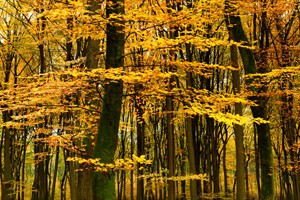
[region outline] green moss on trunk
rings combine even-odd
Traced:
[[[104,93],[102,110],[99,122],[98,134],[94,151],[93,158],[100,158],[102,163],[109,163],[113,162],[118,140],[118,133],[122,103],[122,97],[123,87],[121,81],[110,82],[104,86]],[[122,67],[124,66],[124,42],[125,44],[124,26],[121,18],[112,20],[112,23],[107,24],[106,58],[106,69]],[[115,193],[115,178],[114,174],[111,170],[110,172],[93,172],[93,196],[94,200],[112,200],[116,198]],[[124,14],[124,0],[108,0],[107,5],[106,14],[108,18],[113,14],[120,15]]]

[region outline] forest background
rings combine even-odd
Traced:
[[[0,164],[1,200],[69,199],[73,200],[152,199],[300,199],[299,140],[299,63],[300,21],[299,0],[210,0],[158,0],[90,0],[0,0],[0,101],[1,121]]]

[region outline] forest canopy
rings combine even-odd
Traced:
[[[299,122],[300,13],[298,0],[210,0],[168,0],[164,1],[140,0],[27,0],[0,0],[0,107],[1,119],[0,166],[1,200],[46,199],[77,200],[86,199],[101,200],[124,199],[251,199],[271,200],[276,199],[300,199],[299,140]]]

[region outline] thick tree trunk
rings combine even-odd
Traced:
[[[93,198],[93,190],[92,192],[93,187],[91,187],[93,180],[92,172],[88,169],[78,170],[84,168],[84,164],[79,164],[69,163],[70,183],[71,194],[72,200],[89,200]],[[84,52],[80,52],[81,50],[81,45],[82,41],[81,39],[77,40],[77,53],[76,57],[78,57],[86,55],[86,60],[85,65],[88,70],[90,70],[98,68],[98,64],[99,60],[98,56],[100,47],[100,39],[93,39],[92,37],[88,37],[87,41],[87,46]],[[94,133],[88,131],[82,142],[86,153],[85,157],[92,157],[93,151],[92,145],[92,141],[91,137]],[[92,0],[88,2],[87,9],[92,12],[91,16],[96,10],[100,9],[100,1],[96,0]],[[67,60],[72,59],[71,52],[72,44],[67,43]],[[89,101],[93,98],[91,95],[87,95],[85,98]],[[91,101],[90,104],[97,104],[98,102]]]
[[[110,163],[114,161],[114,156],[118,141],[118,136],[119,120],[121,111],[122,95],[122,83],[118,82],[119,83],[110,83],[105,86],[105,91],[104,102],[102,110],[100,119],[97,139],[95,148],[93,158],[101,158],[101,163]],[[115,199],[115,187],[114,172],[109,171],[107,172],[95,172],[93,175],[93,192],[94,200],[104,200]]]
[[[115,82],[110,82],[104,86],[104,93],[102,110],[99,122],[98,134],[93,155],[93,158],[100,158],[102,163],[110,163],[114,160],[114,156],[118,141],[118,133],[120,118],[122,103],[122,98],[123,86],[121,81],[117,81]],[[107,24],[106,59],[106,69],[122,67],[124,66],[124,47],[125,39],[123,22],[119,19],[117,19],[112,22]],[[110,200],[116,198],[115,191],[115,179],[114,172],[110,171],[106,172],[93,172],[93,200]],[[106,14],[109,19],[111,14],[120,15],[124,14],[124,0],[108,0]]]
[[[269,124],[257,124],[254,126],[256,126],[258,137],[258,146],[260,158],[261,178],[261,185],[260,198],[264,200],[264,199],[269,200],[267,199],[273,200],[274,198],[274,185],[273,176],[274,178],[273,169],[273,161],[272,148],[270,134],[270,129]],[[266,116],[265,105],[261,106],[252,107],[251,109],[254,117],[259,117],[266,120]]]
[[[268,200],[274,198],[273,168],[273,159],[271,141],[269,124],[260,123],[262,124],[255,124],[257,129],[258,139],[259,152],[260,156],[261,180],[261,190],[260,195],[261,199]],[[234,7],[234,0],[226,0],[225,3],[226,17],[227,25],[231,24],[232,25],[229,29],[235,42],[243,42],[244,45],[249,45],[249,43],[245,33],[243,29],[240,17],[237,15],[233,15],[232,12],[236,12],[236,9]],[[256,73],[257,69],[254,57],[254,54],[251,49],[247,48],[239,47],[239,49],[242,59],[245,71],[245,74],[252,74]],[[260,117],[263,119],[267,120],[267,116],[266,103],[267,99],[264,97],[257,98],[257,97],[250,98],[254,101],[259,105],[255,107],[251,107],[252,113],[254,118]],[[260,68],[260,73],[265,72],[266,68]],[[267,91],[264,87],[262,91]]]

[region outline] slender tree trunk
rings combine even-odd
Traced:
[[[28,133],[27,128],[24,128],[24,132],[22,141],[23,145],[22,147],[23,149],[22,161],[21,176],[21,195],[20,200],[24,200],[25,198],[25,174],[26,158],[26,153],[27,141]]]
[[[167,158],[168,178],[169,178],[171,178],[175,176],[175,143],[173,117],[174,108],[173,105],[173,97],[169,94],[166,99],[166,105],[167,117],[166,121],[167,125]],[[173,200],[177,199],[176,198],[176,188],[175,181],[171,179],[172,180],[168,179],[168,199]],[[170,29],[175,29],[170,31],[170,38],[174,39],[177,37],[178,33],[178,27],[172,27],[172,25],[170,25]],[[170,8],[176,9],[177,5],[178,4],[169,0],[166,0],[167,7],[169,7],[168,11],[171,16]],[[169,56],[171,61],[175,61],[176,59],[176,54],[173,50],[169,50]],[[174,87],[173,82],[174,84],[174,77],[172,76],[169,80],[169,86],[168,90],[171,91]],[[167,69],[172,72],[176,70],[173,66],[169,66]]]
[[[34,142],[35,162],[36,162],[35,167],[35,173],[34,182],[32,188],[32,195],[31,199],[34,200],[44,199],[48,199],[50,195],[49,195],[48,174],[48,168],[47,166],[49,162],[48,161],[49,157],[45,154],[48,154],[48,149],[45,144],[44,145],[42,141],[36,141]],[[45,135],[41,133],[40,133],[36,139],[41,140],[45,137]],[[47,124],[47,120],[45,118],[45,122],[41,125],[39,126],[41,127],[45,126]]]
[[[237,186],[236,199],[241,200],[245,200],[246,198],[245,172],[245,159],[244,138],[243,140],[244,134],[244,130],[243,126],[236,124],[234,124],[235,137],[236,153],[236,174]],[[233,87],[234,94],[237,95],[239,94],[241,90],[240,81],[240,73],[238,63],[238,55],[237,48],[234,44],[230,47],[231,55],[231,64],[235,69],[236,70],[232,71]],[[240,103],[235,103],[235,114],[238,115],[242,116],[243,115],[242,110],[242,104]]]
[[[227,172],[226,157],[227,153],[226,155],[227,151],[227,139],[228,135],[227,131],[225,132],[226,136],[225,139],[223,141],[223,158],[222,160],[224,161],[222,162],[223,164],[224,181],[224,187],[225,197],[228,197],[228,183]],[[226,130],[226,127],[225,128]]]
[[[32,190],[32,195],[31,200],[47,199],[49,198],[48,175],[47,167],[48,161],[47,163],[48,156],[44,156],[43,154],[47,154],[47,149],[46,144],[44,144],[42,140],[44,139],[45,135],[46,134],[41,133],[36,136],[36,140],[34,145],[35,161],[36,162],[35,167],[35,176],[33,185]],[[41,74],[46,73],[46,60],[44,51],[43,32],[44,31],[46,26],[45,21],[46,20],[45,16],[40,17],[42,18],[38,18],[38,24],[40,33],[39,34],[39,38],[42,42],[38,45],[40,60],[40,64],[39,73]],[[47,117],[45,117],[44,122],[37,127],[40,128],[47,126]],[[42,8],[38,11],[41,15],[44,11],[43,5],[41,5]]]
[[[3,145],[3,162],[1,167],[3,167],[3,172],[1,169],[1,185],[2,199],[5,200],[14,200],[15,198],[13,169],[13,156],[14,158],[13,151],[14,148],[13,143],[13,137],[14,139],[12,128],[11,128],[4,126],[2,129],[2,138],[5,141],[1,141]],[[12,63],[15,56],[14,53],[10,52],[9,51],[10,48],[8,48],[6,53],[5,62],[3,63],[5,71],[4,72],[4,83],[7,84],[10,82],[10,79],[12,67]],[[2,112],[2,117],[3,123],[10,121],[13,114],[13,112],[11,111],[6,111]],[[7,38],[11,41],[12,41],[12,37],[11,30],[8,30],[7,34]],[[2,154],[2,150],[1,148],[1,152]]]
[[[171,96],[169,96],[168,95],[166,104],[167,106],[167,149],[168,169],[168,177],[171,178],[175,176],[175,147],[174,130],[174,126],[172,121],[173,117],[173,100]],[[177,199],[176,198],[175,191],[175,181],[173,180],[168,180],[168,199],[173,200]]]
[[[194,141],[195,141],[194,137],[195,137],[193,125],[193,118],[191,117],[187,117],[186,120],[186,139],[188,155],[188,159],[189,163],[190,171],[191,174],[197,174],[196,165],[195,148]],[[197,199],[197,181],[195,180],[190,180],[190,198],[193,199]],[[193,85],[193,79],[192,74],[191,72],[187,72],[186,81],[186,85],[188,91]],[[191,62],[192,60],[191,50],[191,46],[190,44],[186,44],[186,60]]]
[[[143,118],[143,114],[144,112],[143,108],[144,106],[143,101],[140,97],[139,99],[136,99],[136,104],[135,106],[137,110],[137,114],[138,112],[136,123],[137,121],[137,156],[140,156],[145,154],[144,145],[145,147],[145,122]],[[137,180],[137,200],[143,200],[144,198],[144,178],[138,178],[138,177],[143,175],[143,170],[141,170],[139,169],[140,165],[138,163]],[[141,86],[139,84],[136,89],[138,90]]]
[[[284,172],[286,177],[283,182],[288,181],[286,184],[287,188],[286,197],[289,198],[298,199],[300,198],[299,169],[299,155],[294,151],[294,146],[297,142],[298,137],[296,127],[296,121],[294,115],[294,94],[290,92],[293,90],[293,77],[289,76],[289,74],[283,74],[281,78],[282,81],[280,87],[282,94],[281,100],[283,104],[280,110],[281,124],[282,134],[283,140],[288,146],[289,151],[289,155],[293,169],[293,172],[289,175],[288,171]],[[277,31],[279,32],[278,37],[279,35],[281,54],[281,59],[279,62],[281,68],[286,68],[291,66],[292,62],[290,46],[288,43],[288,38],[291,32],[292,25],[294,22],[299,10],[299,1],[298,4],[295,4],[295,10],[291,18],[288,23],[284,24],[280,18],[281,17],[275,18]],[[293,189],[291,190],[290,178],[292,181],[292,185]],[[285,153],[288,152],[284,149]]]
[[[137,114],[136,118],[137,144],[137,156],[140,156],[145,154],[145,121],[143,117],[145,105],[145,101],[143,100],[141,95],[139,95],[139,92],[143,90],[143,85],[138,83],[134,85],[134,90],[136,94],[135,99],[135,107]],[[139,200],[143,200],[145,191],[144,190],[144,178],[140,178],[138,177],[142,176],[144,171],[139,169],[140,168],[140,164],[138,162],[137,169],[137,182],[136,199]],[[136,66],[137,70],[142,70],[143,68],[143,48],[139,48],[137,51],[137,55],[134,55],[134,63]]]
[[[134,194],[134,172],[132,169],[130,172],[130,200],[134,200],[135,195]],[[134,143],[132,142],[130,144],[130,151],[131,159],[133,158],[134,150]],[[130,141],[135,141],[133,139],[134,135],[134,131],[133,128],[130,132]],[[133,121],[133,117],[131,117],[131,121],[130,124],[134,124]],[[130,110],[131,110],[131,113],[133,113],[133,108],[132,110],[133,105]]]
[[[186,140],[188,152],[188,156],[190,171],[191,174],[197,174],[196,168],[195,157],[194,141],[193,136],[192,118],[187,118],[186,121]],[[190,195],[191,199],[197,199],[197,184],[196,180],[190,180]]]
[[[51,200],[55,200],[55,199],[56,183],[58,170],[59,152],[59,148],[57,145],[56,150],[55,158],[54,167],[53,177],[52,184],[52,189],[51,196]]]
[[[12,172],[13,168],[12,163],[12,148],[11,133],[11,129],[7,128],[8,127],[3,127],[3,131],[2,134],[4,134],[4,163],[3,168],[2,189],[2,200],[11,200],[15,199],[13,183],[13,176]],[[4,119],[9,117],[9,114],[6,110],[3,114]],[[4,123],[6,121],[5,119]]]

